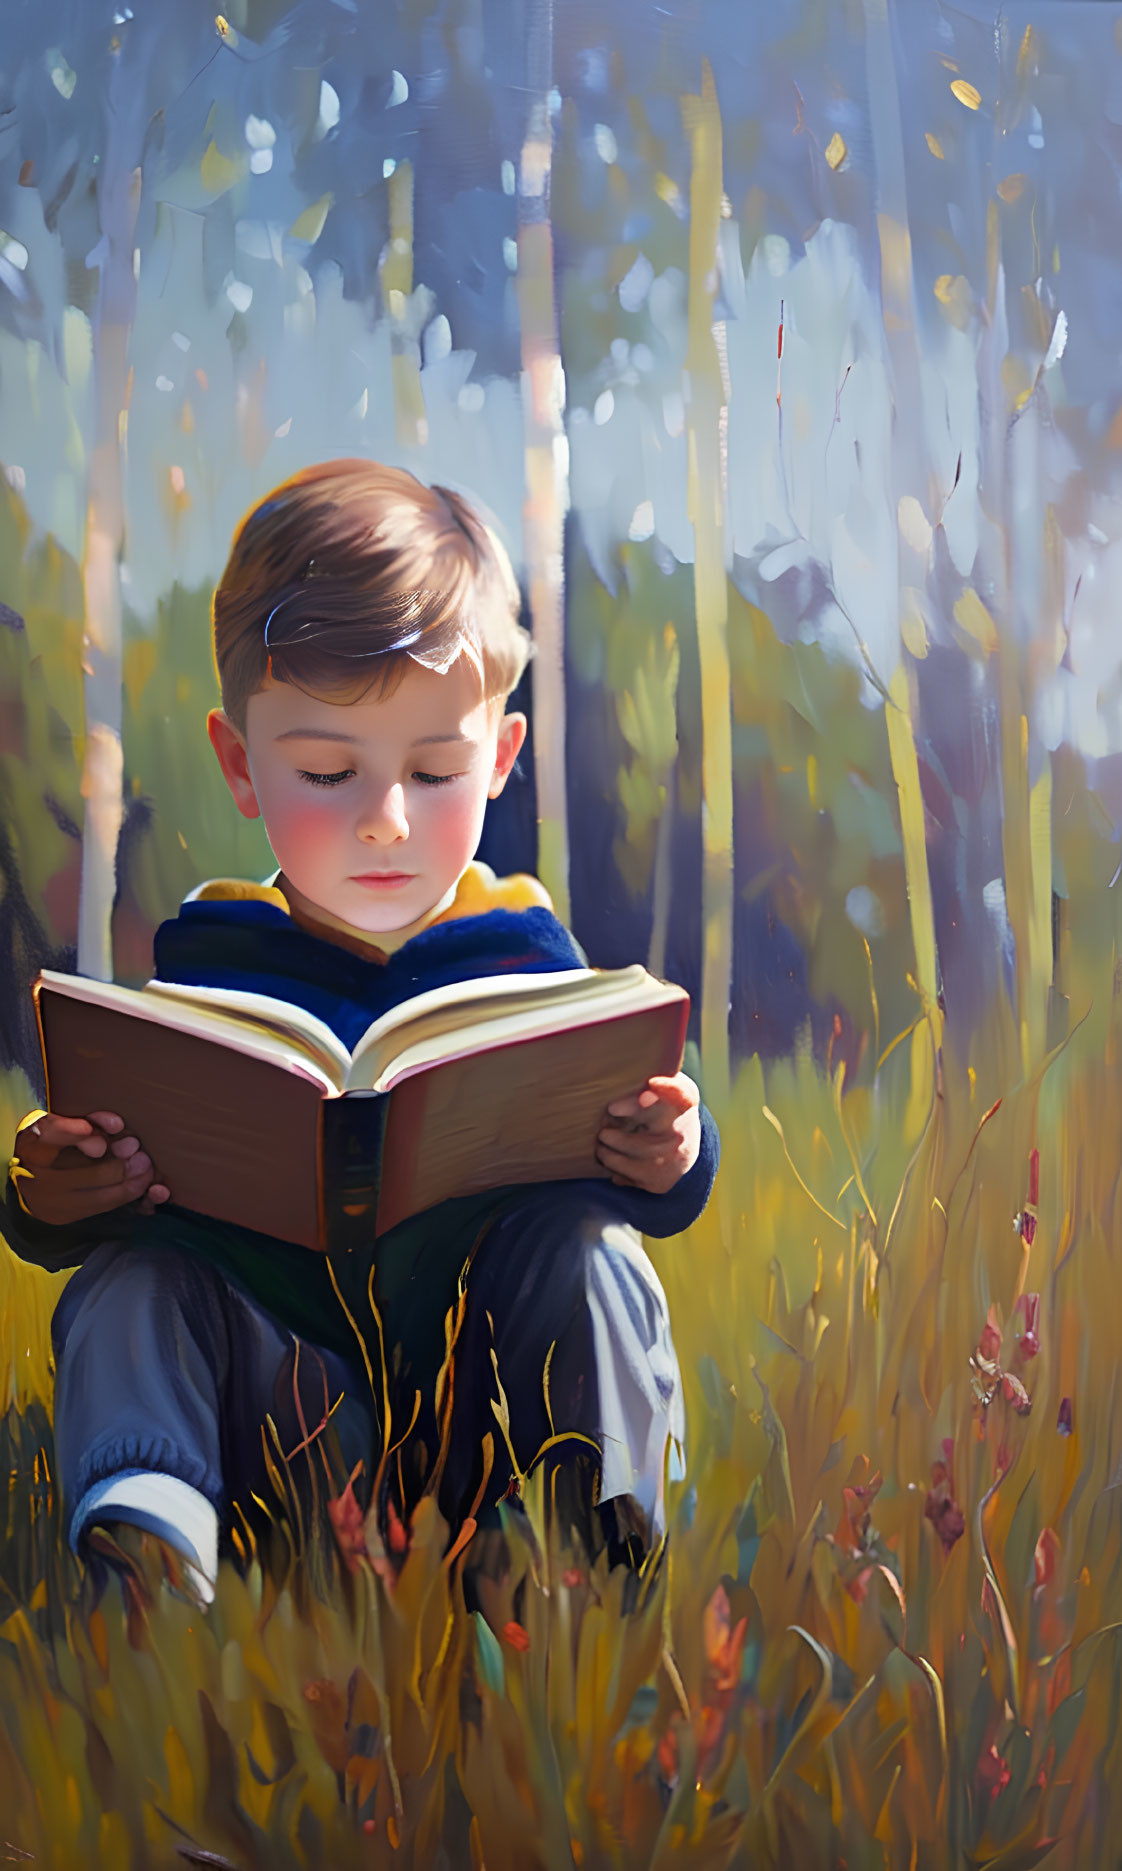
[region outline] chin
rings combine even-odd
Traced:
[[[359,885],[350,895],[345,905],[341,904],[333,911],[337,916],[368,933],[393,932],[422,918],[433,907],[427,895],[418,897],[408,892],[400,894],[388,893],[384,900],[375,900]]]

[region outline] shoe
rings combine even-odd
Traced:
[[[93,1563],[98,1597],[103,1592],[109,1573],[120,1578],[129,1612],[150,1608],[155,1598],[154,1584],[161,1575],[175,1596],[203,1611],[208,1608],[214,1597],[214,1585],[179,1549],[159,1536],[129,1522],[110,1522],[91,1526],[85,1536],[85,1548]]]
[[[70,1538],[77,1549],[90,1548],[109,1564],[116,1564],[115,1548],[128,1551],[135,1560],[135,1540],[123,1538],[124,1531],[147,1534],[155,1544],[144,1549],[149,1555],[167,1547],[177,1587],[182,1586],[193,1602],[204,1608],[213,1600],[217,1571],[218,1516],[207,1497],[176,1477],[155,1471],[123,1471],[96,1482],[81,1499],[73,1517]],[[110,1541],[109,1548],[101,1552],[92,1539],[95,1530]]]

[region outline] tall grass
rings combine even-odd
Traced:
[[[960,1059],[946,1044],[932,1095],[922,1100],[924,1022],[853,1088],[809,1057],[741,1068],[723,1124],[727,1147],[718,1195],[689,1238],[658,1250],[687,1381],[689,1474],[673,1491],[670,1551],[625,1603],[625,1574],[550,1545],[536,1480],[527,1489],[528,1526],[510,1525],[514,1570],[482,1615],[468,1611],[433,1510],[418,1514],[401,1574],[365,1563],[317,1597],[300,1568],[224,1568],[215,1607],[204,1617],[158,1586],[152,1607],[129,1615],[113,1591],[92,1612],[61,1542],[42,1378],[52,1283],[5,1259],[1,1343],[13,1351],[15,1398],[2,1428],[9,1483],[0,1589],[0,1853],[58,1867],[171,1865],[207,1851],[236,1866],[719,1866],[1100,1866],[1119,1825],[1120,1447],[1113,1285],[1118,1258],[1117,1150],[1110,1121],[1115,1049],[1111,1017],[1080,1029],[1026,1078],[1017,1023],[1006,1007]]]

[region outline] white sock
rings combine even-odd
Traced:
[[[158,1471],[130,1470],[103,1478],[86,1492],[75,1511],[70,1530],[71,1544],[76,1547],[81,1533],[91,1524],[124,1520],[163,1539],[183,1557],[189,1585],[205,1606],[213,1600],[217,1569],[218,1518],[214,1507],[203,1495],[178,1478]]]

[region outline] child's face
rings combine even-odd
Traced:
[[[406,927],[432,909],[458,880],[477,850],[487,799],[501,792],[526,733],[525,716],[501,713],[501,703],[482,701],[471,669],[462,658],[444,675],[409,662],[398,687],[385,697],[372,693],[352,704],[321,700],[271,678],[248,702],[245,736],[241,736],[221,711],[211,713],[208,730],[235,800],[245,817],[263,817],[270,845],[287,880],[305,899],[356,928],[374,934]]]

